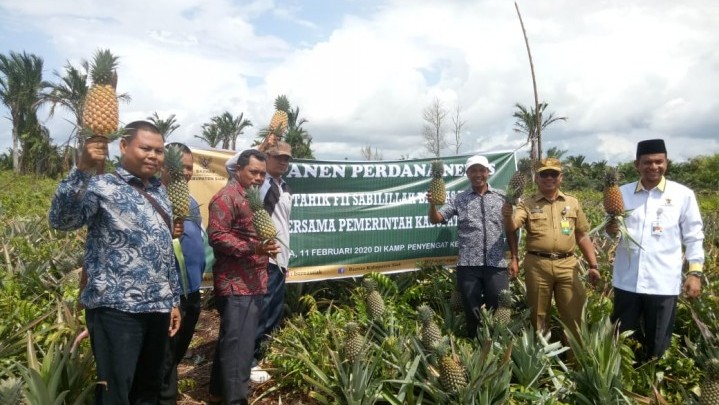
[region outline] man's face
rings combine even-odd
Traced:
[[[135,136],[129,140],[123,138],[120,142],[120,151],[122,155],[121,161],[123,167],[129,172],[144,181],[148,180],[162,167],[164,160],[164,141],[162,135],[145,130],[139,130]]]
[[[652,183],[658,183],[666,172],[668,161],[665,153],[658,153],[654,154],[649,154],[641,155],[634,163],[635,167],[638,171],[642,179]]]
[[[544,194],[551,194],[559,190],[563,177],[562,173],[558,171],[554,170],[546,170],[541,172],[537,173],[537,184],[540,192]]]
[[[276,155],[268,154],[267,160],[266,164],[267,172],[271,177],[278,178],[282,176],[288,169],[291,158],[285,155]]]
[[[266,174],[266,163],[257,159],[253,156],[250,156],[249,163],[245,167],[237,169],[236,175],[239,183],[245,188],[255,185],[260,185],[264,182]]]
[[[476,164],[471,166],[466,170],[466,174],[470,181],[473,189],[479,189],[484,188],[490,175],[488,168],[485,167],[479,164]]]

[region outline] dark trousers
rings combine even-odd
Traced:
[[[95,389],[95,404],[124,405],[156,404],[160,390],[165,347],[169,339],[168,334],[170,318],[170,313],[130,313],[102,307],[93,309],[86,309],[86,320],[95,361],[98,384]]]
[[[472,338],[476,337],[481,312],[480,308],[483,306],[488,310],[495,310],[498,306],[498,297],[501,290],[509,288],[509,281],[508,272],[506,268],[493,267],[489,266],[457,266],[457,284],[463,300],[467,327],[468,336]]]
[[[634,293],[614,288],[614,305],[612,317],[613,322],[619,321],[619,327],[620,331],[634,330],[634,337],[642,346],[642,351],[637,354],[637,360],[644,361],[661,357],[670,344],[675,320],[678,296],[655,295]]]
[[[210,394],[214,396],[223,396],[227,405],[247,404],[249,380],[254,351],[254,342],[256,337],[262,302],[263,295],[255,295],[251,296],[228,296],[216,297],[216,305],[221,318],[219,335],[210,377]]]
[[[181,303],[180,307],[182,318],[180,328],[175,336],[171,337],[165,351],[164,367],[162,385],[158,405],[173,405],[177,404],[178,388],[177,384],[178,380],[177,367],[184,357],[191,342],[201,311],[201,300],[200,291],[188,293],[187,298],[181,294]]]
[[[257,363],[264,357],[264,350],[263,343],[267,340],[269,336],[281,323],[284,311],[285,295],[286,287],[284,271],[277,265],[270,263],[268,266],[268,291],[264,296],[262,302],[262,309],[255,342],[255,349],[254,358]]]

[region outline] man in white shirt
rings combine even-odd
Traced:
[[[619,321],[621,331],[634,330],[634,336],[642,346],[642,350],[638,355],[638,361],[661,357],[670,344],[675,318],[678,295],[683,291],[689,299],[700,295],[702,272],[704,259],[702,221],[694,191],[663,176],[668,164],[666,147],[662,138],[638,142],[635,164],[641,180],[620,186],[625,208],[628,212],[625,219],[628,232],[637,242],[622,240],[617,248],[613,274],[614,300],[613,321]],[[610,224],[607,228],[607,234],[616,235],[618,230],[616,224]],[[682,285],[682,268],[684,258],[688,263],[688,269]]]

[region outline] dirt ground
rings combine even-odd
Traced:
[[[219,328],[219,315],[215,309],[203,309],[199,319],[191,345],[185,358],[178,367],[178,375],[181,394],[178,399],[178,405],[206,405],[209,398],[208,392],[211,366]],[[273,387],[273,381],[252,386],[253,391],[250,403],[259,405],[280,404],[302,404],[307,402],[299,398],[289,398],[285,394],[280,401],[281,392],[274,393],[258,400],[257,397],[262,395],[267,390]]]

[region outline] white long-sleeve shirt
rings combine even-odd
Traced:
[[[657,187],[645,190],[639,181],[620,186],[625,208],[630,211],[626,216],[625,220],[629,233],[639,244],[641,248],[634,243],[623,239],[617,248],[614,265],[613,282],[614,287],[631,292],[660,295],[677,295],[681,292],[682,276],[683,245],[690,270],[702,270],[704,260],[702,220],[694,192],[685,186],[663,178]]]
[[[290,239],[289,226],[290,216],[292,204],[292,197],[290,193],[282,190],[282,185],[286,182],[281,178],[276,179],[271,176],[267,175],[263,184],[260,188],[260,195],[263,201],[269,190],[273,181],[278,185],[280,193],[280,197],[271,218],[278,232],[277,239],[281,241],[280,247],[280,251],[275,258],[270,257],[270,262],[275,264],[280,267],[287,269],[289,262],[290,255],[289,248]]]

